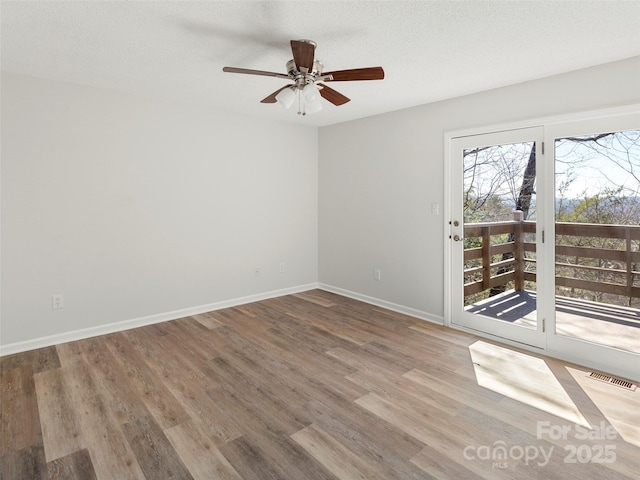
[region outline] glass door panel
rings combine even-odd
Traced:
[[[624,130],[567,136],[555,139],[555,297],[555,334],[640,354],[640,130]]]
[[[550,191],[545,196],[545,209],[554,214],[549,230],[550,266],[541,286],[548,301],[543,307],[548,326],[546,341],[549,352],[575,361],[593,364],[596,369],[634,380],[640,380],[640,112],[551,125],[545,129],[545,140],[553,152],[553,168],[549,169],[546,176]]]
[[[537,168],[542,129],[532,128],[452,139],[452,146],[452,215],[451,223],[452,275],[452,323],[531,345],[541,345],[542,333],[539,327],[537,308],[538,295],[536,286],[538,213],[536,197]]]

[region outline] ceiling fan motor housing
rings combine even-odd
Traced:
[[[319,60],[314,60],[312,71],[305,73],[303,73],[298,70],[294,59],[292,59],[287,62],[286,67],[288,74],[295,82],[296,88],[304,88],[305,84],[314,83],[322,76],[323,65]]]

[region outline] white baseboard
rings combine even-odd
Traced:
[[[139,327],[222,309],[268,299],[319,288],[318,282],[309,284],[256,294],[194,307],[157,314],[93,327],[82,329],[0,346],[0,356],[7,355],[93,337],[117,332]]]
[[[440,325],[444,325],[444,317],[436,315],[409,307],[397,304],[344,289],[323,283],[320,283],[317,288],[333,293],[357,300],[373,305],[414,317],[418,319],[428,321]]]

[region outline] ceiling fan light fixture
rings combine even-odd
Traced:
[[[294,87],[290,87],[284,89],[277,94],[275,98],[277,102],[286,109],[290,108],[294,102],[296,98],[296,91]]]
[[[304,109],[306,114],[310,114],[315,113],[321,110],[322,110],[322,104],[319,97],[315,100],[310,102],[306,101],[305,102]]]
[[[306,104],[313,103],[319,100],[320,96],[318,87],[313,83],[308,83],[302,90],[303,97]]]

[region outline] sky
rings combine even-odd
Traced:
[[[623,194],[630,196],[640,196],[640,129],[606,134],[593,140],[600,135],[557,139],[555,143],[555,162],[556,198],[579,199],[597,194],[606,190],[614,190],[624,186]],[[478,148],[477,153],[473,153],[475,149],[465,150],[464,165],[465,174],[464,185],[465,192],[470,189],[474,196],[485,196],[490,192],[513,204],[518,195],[533,143],[526,142]]]
[[[566,182],[568,178],[572,179],[569,186],[564,193],[564,197],[569,199],[582,198],[586,195],[592,196],[608,188],[613,189],[624,186],[626,195],[640,195],[640,131],[626,131],[617,133],[596,142],[578,142],[560,139],[556,141],[555,162],[556,184],[556,197],[562,196],[559,187],[562,182]]]

